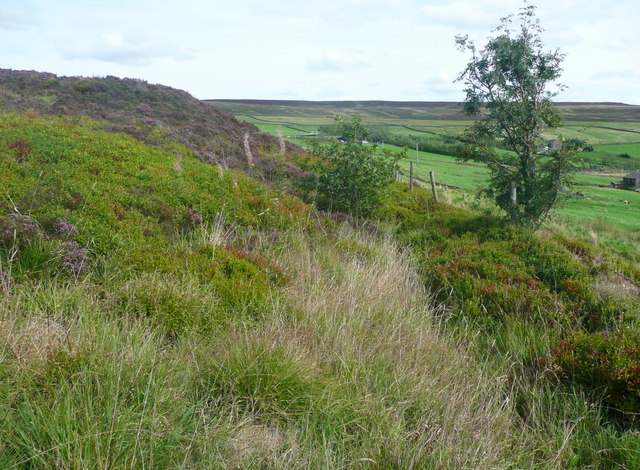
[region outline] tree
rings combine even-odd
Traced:
[[[477,117],[476,123],[466,131],[464,145],[459,156],[463,161],[471,160],[486,163],[490,170],[490,183],[485,192],[494,197],[498,206],[507,212],[513,222],[536,229],[546,219],[551,209],[567,196],[579,149],[572,145],[563,145],[559,150],[546,151],[542,135],[545,130],[559,126],[560,118],[551,100],[563,87],[556,84],[564,57],[558,50],[552,51],[545,50],[540,39],[541,28],[535,13],[535,6],[526,6],[519,11],[519,28],[515,31],[511,29],[513,16],[501,19],[497,37],[490,39],[484,49],[478,50],[468,36],[456,36],[456,43],[461,51],[471,53],[471,60],[458,78],[465,86],[464,113]]]
[[[305,190],[316,193],[316,204],[323,209],[345,212],[355,216],[368,215],[378,207],[382,200],[385,189],[392,179],[397,166],[397,161],[402,155],[384,150],[380,152],[377,145],[365,143],[368,131],[359,117],[355,116],[351,119],[335,116],[336,130],[343,141],[336,141],[324,146],[315,141],[311,150],[312,158],[301,162],[301,167],[311,173],[304,184]]]

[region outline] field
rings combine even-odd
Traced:
[[[640,230],[640,194],[608,188],[612,180],[618,180],[631,170],[640,168],[640,107],[616,104],[560,103],[558,108],[565,119],[563,127],[545,134],[548,139],[565,138],[578,138],[593,146],[593,152],[583,152],[584,169],[576,178],[575,195],[559,211],[559,215],[570,221],[603,221],[624,229]],[[286,139],[303,146],[308,142],[302,134],[316,132],[320,126],[331,124],[335,114],[358,114],[371,129],[396,136],[412,137],[417,140],[426,137],[443,138],[460,135],[471,122],[461,114],[459,106],[453,103],[334,102],[210,101],[214,105],[234,114],[240,119],[252,123],[262,130],[275,135],[279,127]],[[420,151],[413,145],[407,151],[407,158],[400,162],[401,178],[408,178],[410,161],[414,161],[414,174],[423,186],[429,179],[429,171],[434,171],[438,183],[451,189],[453,199],[470,198],[486,181],[489,171],[481,165],[460,162],[451,156]],[[398,151],[396,146],[385,144],[381,146]]]
[[[294,120],[298,118],[329,118],[336,114],[359,114],[365,121],[395,119],[419,121],[432,120],[441,121],[445,120],[462,121],[468,119],[461,114],[461,105],[451,102],[404,102],[382,101],[328,101],[322,102],[262,100],[207,100],[205,101],[235,115],[289,117]],[[558,103],[560,112],[567,121],[579,123],[584,122],[592,123],[601,122],[612,124],[626,123],[637,128],[640,121],[640,107],[616,103]]]
[[[601,175],[584,173],[577,176],[574,190],[577,196],[568,200],[564,207],[559,210],[560,215],[582,220],[592,220],[603,219],[617,226],[634,230],[640,230],[640,193],[628,191],[623,191],[601,186],[609,185],[612,179],[622,179],[611,174]],[[483,165],[461,162],[452,157],[422,152],[417,152],[413,150],[409,151],[410,157],[400,162],[403,180],[408,179],[410,162],[413,161],[414,169],[414,175],[425,183],[429,181],[429,171],[434,171],[438,183],[449,186],[466,193],[473,193],[485,183],[488,177],[488,170]]]

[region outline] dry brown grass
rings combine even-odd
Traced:
[[[293,436],[285,430],[263,424],[258,423],[252,420],[246,420],[238,424],[237,431],[231,441],[231,446],[233,450],[241,460],[246,460],[247,458],[268,456],[272,459],[277,459],[279,454],[298,454],[299,450]]]
[[[266,341],[289,350],[326,370],[336,373],[343,384],[352,385],[371,408],[393,422],[392,428],[399,429],[394,436],[379,436],[381,441],[386,439],[397,460],[408,468],[418,468],[426,461],[450,468],[491,467],[504,457],[511,430],[510,404],[503,393],[503,380],[484,375],[482,366],[475,362],[462,345],[442,335],[434,325],[432,307],[409,254],[400,249],[390,239],[376,240],[346,227],[334,247],[319,241],[309,241],[295,234],[286,240],[276,262],[287,269],[293,281],[289,289],[298,315],[292,319],[283,315],[272,315],[263,328],[248,333],[256,341]],[[357,247],[353,255],[341,249],[345,245]]]
[[[39,367],[45,365],[51,357],[62,351],[72,354],[77,353],[78,347],[77,338],[71,333],[70,329],[58,322],[46,318],[32,317],[25,324],[20,324],[14,319],[0,322],[0,347],[5,350],[7,355],[21,366]]]
[[[594,291],[601,296],[622,299],[627,298],[640,297],[640,287],[635,283],[629,279],[619,275],[610,275],[601,279],[596,283],[593,286]]]

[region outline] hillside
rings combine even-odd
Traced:
[[[462,113],[461,104],[453,102],[431,102],[409,101],[405,102],[389,101],[310,101],[272,100],[210,99],[204,101],[234,115],[263,116],[279,116],[330,117],[337,114],[359,114],[365,121],[406,120],[423,120],[464,121],[469,119]],[[558,102],[557,106],[562,117],[568,121],[589,122],[640,122],[640,106],[617,103],[584,103]]]
[[[106,123],[103,129],[114,132],[124,132],[150,145],[170,145],[173,141],[182,144],[205,161],[228,168],[238,168],[246,170],[253,165],[261,171],[254,174],[268,177],[281,166],[273,157],[282,160],[279,141],[270,135],[261,132],[251,124],[239,121],[232,116],[214,107],[206,105],[184,91],[161,85],[155,85],[134,79],[122,79],[110,76],[105,78],[61,77],[48,73],[0,69],[0,111],[32,112],[50,115],[72,115],[89,117]],[[287,143],[287,152],[298,151],[296,146]],[[247,158],[247,146],[251,155]]]
[[[71,117],[18,113],[0,114],[0,469],[55,468],[259,469],[264,468],[640,468],[640,332],[640,272],[637,265],[594,244],[575,240],[560,232],[539,234],[516,228],[494,215],[435,202],[425,190],[392,182],[380,207],[369,220],[320,212],[293,195],[264,185],[247,173],[207,164],[198,153],[166,135],[152,146],[71,109]]]

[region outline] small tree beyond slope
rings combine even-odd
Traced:
[[[357,216],[365,216],[371,214],[380,204],[386,188],[392,180],[398,159],[402,156],[401,152],[391,152],[385,149],[380,153],[377,145],[365,143],[368,131],[358,116],[348,119],[336,116],[336,129],[341,135],[342,142],[338,141],[325,145],[315,144],[311,150],[315,159],[300,163],[302,168],[310,172],[311,177],[303,183],[307,189],[316,192],[316,204],[322,209],[345,212]]]
[[[466,143],[461,151],[460,159],[487,163],[491,173],[489,187],[486,191],[509,216],[514,223],[535,228],[539,226],[567,192],[579,149],[565,144],[559,150],[547,151],[541,136],[544,131],[559,126],[560,118],[551,100],[562,86],[555,84],[555,91],[550,91],[562,70],[560,65],[565,56],[558,51],[545,51],[540,38],[541,29],[533,6],[525,6],[519,13],[519,31],[511,30],[512,16],[503,18],[497,30],[500,34],[488,42],[484,49],[480,50],[465,36],[457,36],[456,41],[461,51],[468,51],[473,56],[458,79],[466,85],[465,114],[480,117],[466,133]],[[501,146],[511,151],[497,150],[495,146]]]

